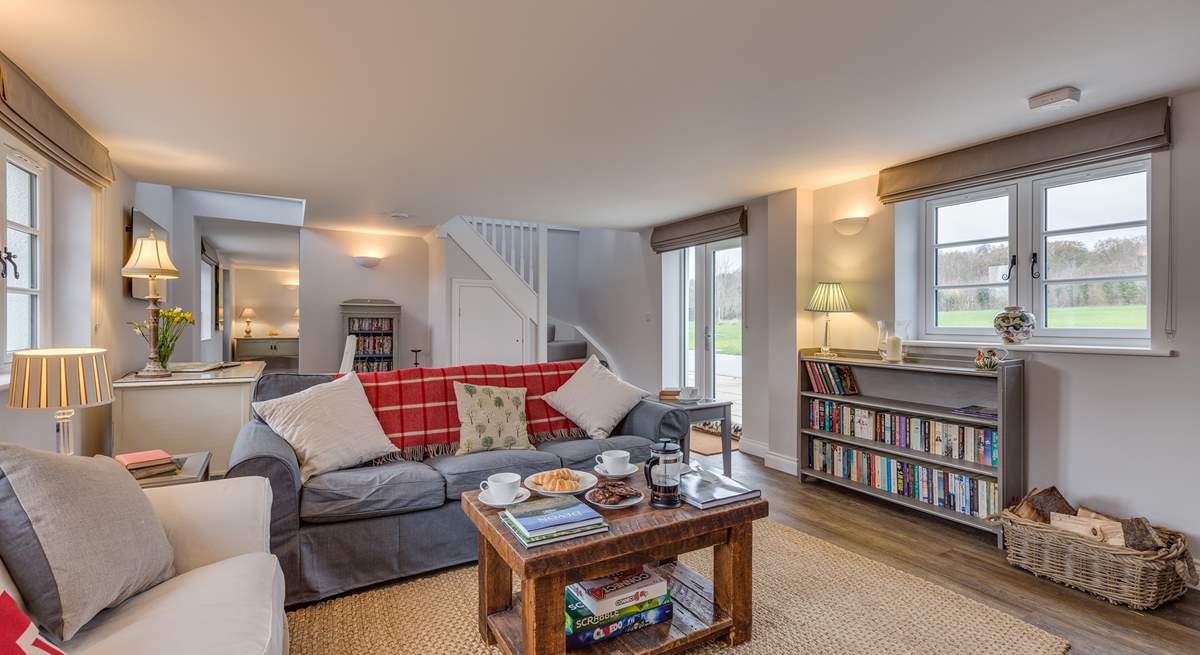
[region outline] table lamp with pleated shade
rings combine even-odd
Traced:
[[[148,319],[146,325],[150,333],[148,358],[145,367],[135,374],[139,377],[167,377],[172,374],[160,361],[158,355],[159,308],[158,279],[175,279],[180,277],[179,272],[169,256],[167,241],[156,238],[154,231],[150,230],[148,236],[136,239],[130,257],[121,271],[123,277],[147,279],[149,287],[148,300]]]
[[[57,452],[64,454],[73,454],[75,449],[70,428],[70,422],[77,409],[112,403],[112,392],[106,358],[106,350],[101,348],[47,348],[13,352],[8,404],[9,409],[53,411],[57,426]]]
[[[808,304],[805,308],[807,311],[824,312],[825,316],[824,340],[819,355],[825,357],[838,357],[829,349],[829,335],[830,313],[841,313],[853,311],[839,282],[819,282]]]

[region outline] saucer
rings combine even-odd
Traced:
[[[638,470],[638,466],[634,464],[629,464],[626,472],[618,474],[610,474],[602,469],[601,465],[596,464],[593,469],[601,478],[616,480],[627,478]]]
[[[488,491],[481,491],[478,497],[480,501],[489,506],[497,508],[505,508],[522,502],[528,499],[531,494],[530,490],[522,487],[518,491],[516,495],[512,501],[508,503],[499,503],[492,500]]]

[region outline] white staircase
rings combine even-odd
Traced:
[[[546,266],[546,226],[532,223],[463,216],[457,216],[438,227],[438,237],[452,239],[484,272],[491,280],[487,283],[524,322],[525,326],[519,339],[525,343],[525,362],[546,361],[547,353]],[[451,312],[452,342],[457,342],[464,330],[479,326],[459,324],[460,311],[452,308]],[[451,348],[451,364],[470,363],[457,358],[453,344]]]

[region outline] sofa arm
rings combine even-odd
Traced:
[[[289,585],[300,573],[299,548],[301,474],[298,460],[290,444],[259,419],[254,419],[242,427],[234,445],[226,478],[236,478],[253,476],[266,478],[270,483],[272,498],[270,528],[270,551],[277,556]]]
[[[687,413],[680,409],[650,400],[642,399],[614,429],[613,434],[620,434],[641,436],[653,440],[667,438],[681,443],[690,428]]]
[[[269,553],[271,490],[267,480],[259,477],[230,479],[146,489],[145,493],[159,518],[174,549],[176,575],[193,569],[240,555],[255,552]]]

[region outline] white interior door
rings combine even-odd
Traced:
[[[528,321],[504,298],[490,281],[454,280],[452,288],[452,364],[457,365],[484,363],[517,364],[526,363],[526,328]]]

